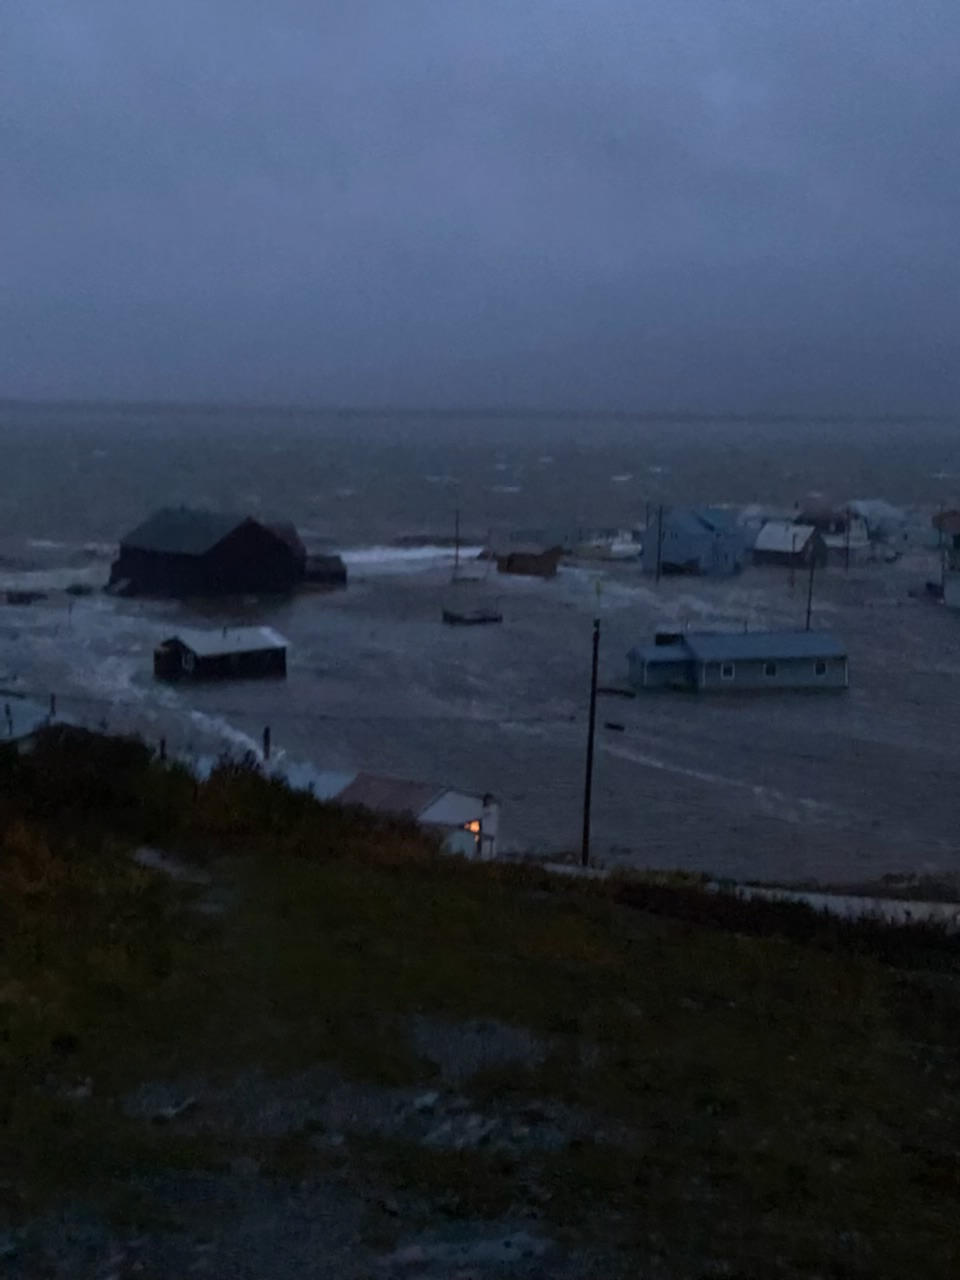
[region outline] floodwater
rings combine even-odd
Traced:
[[[661,500],[650,467],[669,467],[674,486],[685,456],[666,427],[639,426],[632,447],[620,422],[606,441],[579,442],[569,423],[551,436],[537,420],[516,449],[494,435],[483,444],[446,423],[447,435],[383,445],[338,440],[344,461],[322,478],[304,465],[305,427],[246,435],[248,458],[232,440],[222,466],[213,439],[227,431],[221,420],[198,441],[196,421],[162,432],[155,422],[98,425],[86,410],[71,431],[21,419],[6,430],[8,467],[1,482],[0,588],[31,585],[50,592],[45,602],[0,608],[0,686],[56,699],[59,714],[168,741],[170,750],[206,756],[257,748],[264,725],[271,727],[275,763],[293,773],[362,768],[498,794],[503,806],[503,845],[514,852],[557,854],[578,847],[581,820],[592,617],[601,618],[601,682],[623,682],[627,650],[664,623],[736,628],[803,625],[805,584],[776,569],[751,569],[732,580],[648,580],[634,563],[566,566],[549,582],[488,574],[480,584],[451,584],[449,551],[394,545],[403,536],[443,532],[455,504],[469,511],[467,478],[485,487],[476,528],[536,527],[571,513],[596,526],[642,522],[644,502]],[[909,592],[935,574],[936,553],[914,550],[895,564],[824,571],[816,581],[814,625],[836,629],[851,650],[851,688],[840,694],[600,697],[592,849],[600,863],[696,869],[739,879],[853,881],[896,872],[960,873],[955,806],[954,743],[960,716],[960,617]],[[68,583],[104,583],[114,538],[162,501],[182,499],[294,516],[313,542],[347,548],[352,582],[346,592],[205,606],[63,594]],[[945,432],[903,457],[894,428],[885,462],[871,455],[841,471],[846,448],[823,439],[797,490],[777,452],[786,428],[776,425],[752,477],[744,473],[744,435],[712,425],[710,441],[740,458],[708,487],[702,448],[687,480],[697,500],[786,500],[809,489],[933,505],[948,501],[960,466]],[[152,648],[179,625],[271,624],[291,640],[288,680],[193,687],[159,685],[152,680]],[[501,627],[443,627],[440,610],[454,598],[496,598],[505,617]],[[531,485],[529,467],[541,486],[504,514],[515,470]]]

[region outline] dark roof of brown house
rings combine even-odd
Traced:
[[[121,540],[122,547],[131,549],[181,555],[204,555],[251,517],[180,507],[160,509]]]

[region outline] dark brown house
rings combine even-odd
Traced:
[[[109,589],[123,595],[200,596],[286,592],[304,579],[307,552],[292,525],[266,525],[251,517],[217,513],[180,507],[160,510],[122,539],[118,558],[111,567]]]

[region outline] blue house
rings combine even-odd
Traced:
[[[727,691],[823,690],[847,688],[849,676],[847,650],[841,641],[829,632],[811,631],[763,631],[736,633],[699,632],[659,633],[654,644],[633,648],[628,654],[630,682],[638,689],[679,689],[714,692]]]
[[[750,541],[749,532],[738,524],[737,512],[723,508],[670,507],[663,510],[662,517],[651,521],[647,529],[643,549],[644,572],[656,573],[658,560],[662,574],[730,575],[741,571]]]

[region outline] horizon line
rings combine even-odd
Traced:
[[[461,405],[444,407],[401,404],[327,404],[305,401],[174,399],[111,397],[52,397],[0,396],[0,407],[51,408],[151,409],[156,410],[199,410],[209,412],[263,412],[351,417],[406,416],[496,418],[522,417],[596,420],[601,419],[660,421],[823,423],[850,422],[945,422],[955,419],[960,410],[935,412],[906,410],[882,411],[859,410],[807,412],[778,409],[739,410],[655,409],[587,407]]]

